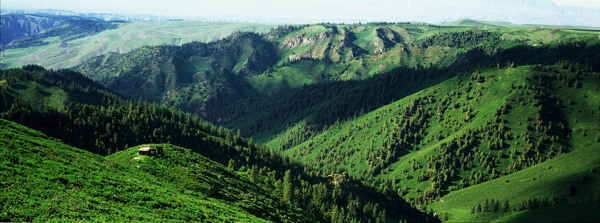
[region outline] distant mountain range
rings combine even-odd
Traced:
[[[49,16],[27,15],[18,15],[9,14],[5,15],[2,15],[1,22],[1,42],[2,46],[3,46],[9,43],[13,40],[25,36],[34,35],[40,33],[49,28],[60,25],[72,20],[81,20],[84,18],[73,16]]]
[[[41,10],[3,9],[1,14],[30,13],[44,13],[52,15],[73,15],[111,20],[140,21],[160,21],[179,20],[244,22],[292,24],[320,23],[324,22],[341,23],[378,22],[382,21],[393,22],[416,21],[431,23],[435,24],[467,18],[479,20],[498,21],[503,21],[520,24],[574,25],[579,26],[600,26],[600,8],[592,8],[557,5],[551,0],[488,0],[484,1],[474,0],[457,1],[425,0],[417,2],[410,0],[385,0],[374,3],[368,1],[352,3],[337,0],[311,4],[303,4],[286,0],[276,4],[266,1],[258,1],[251,4],[227,4],[227,10],[222,10],[225,4],[213,3],[203,3],[204,7],[180,11],[175,14],[166,14],[162,11],[146,13],[133,11],[129,13],[81,13],[64,10]]]

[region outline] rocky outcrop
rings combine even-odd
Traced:
[[[302,44],[310,44],[315,42],[319,40],[328,38],[334,35],[334,34],[333,30],[329,30],[324,32],[323,32],[313,36],[307,37],[306,38],[306,34],[301,34],[293,38],[291,38],[287,39],[282,42],[282,47],[292,48]]]
[[[341,28],[336,26],[332,26],[327,30],[309,37],[304,33],[300,34],[295,37],[286,39],[280,45],[282,49],[291,49],[293,53],[288,58],[289,61],[295,61],[303,59],[324,60],[334,62],[345,61],[353,58],[367,51],[355,45],[353,42],[356,38],[352,32],[348,32],[345,28]],[[292,49],[294,48],[299,46],[308,46],[300,51]]]

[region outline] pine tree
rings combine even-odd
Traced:
[[[502,208],[502,212],[508,212],[510,209],[510,205],[508,200],[506,198],[504,201],[504,204]]]
[[[490,208],[489,204],[489,200],[487,199],[486,199],[482,208],[482,212],[488,212],[490,211],[489,207]]]
[[[293,192],[293,187],[292,182],[291,171],[290,170],[286,170],[285,173],[283,181],[283,194],[284,200],[289,202],[290,201],[292,200]]]

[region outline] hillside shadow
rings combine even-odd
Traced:
[[[272,137],[284,132],[290,127],[301,121],[306,121],[309,127],[306,131],[319,131],[328,126],[357,117],[422,90],[438,84],[452,77],[462,74],[469,73],[477,69],[488,69],[537,64],[546,65],[552,65],[562,61],[569,61],[574,64],[578,63],[582,66],[586,66],[595,71],[600,71],[600,63],[596,63],[600,58],[597,52],[600,52],[600,45],[586,46],[584,42],[576,42],[537,47],[525,45],[519,45],[490,54],[480,48],[475,48],[463,54],[457,56],[454,63],[444,68],[435,67],[429,68],[410,68],[402,67],[362,80],[356,80],[320,83],[282,90],[269,96],[263,95],[241,99],[221,109],[213,115],[206,117],[217,124],[222,124],[234,129],[240,129],[244,135],[251,136],[260,133],[269,133]]]

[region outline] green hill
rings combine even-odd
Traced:
[[[255,207],[247,203],[236,203],[238,207],[259,218],[283,220],[255,213],[287,204],[306,220],[339,222],[410,221],[596,221],[598,205],[598,156],[593,153],[600,145],[600,99],[598,93],[600,86],[600,41],[596,32],[536,27],[495,28],[485,22],[465,20],[453,27],[403,23],[339,24],[319,24],[303,26],[282,26],[262,34],[237,32],[221,40],[207,43],[193,42],[180,45],[143,47],[124,54],[109,54],[91,59],[76,68],[103,85],[99,86],[77,72],[45,70],[36,66],[5,70],[0,77],[0,95],[3,99],[1,117],[33,128],[73,146],[104,155],[116,163],[128,163],[135,152],[130,146],[161,142],[182,147],[227,167],[231,171],[248,177],[257,187],[239,187],[246,180],[218,182],[225,196],[254,192],[263,206]],[[172,160],[147,159],[151,166],[160,166],[153,175],[168,178],[186,188],[216,191],[199,182],[205,182],[202,176],[188,181],[183,173]],[[136,101],[122,99],[108,91],[114,91]]]
[[[51,107],[61,109],[71,103],[83,103],[95,105],[106,105],[113,101],[121,100],[120,97],[110,92],[103,86],[77,73],[70,70],[57,70],[59,71],[48,70],[35,65],[29,65],[19,69],[5,69],[0,72],[0,111],[8,110],[14,102],[27,102],[32,106],[37,108],[44,107]]]
[[[256,99],[252,98],[241,100],[227,107],[213,117],[209,116],[209,120],[215,120],[231,128],[241,129],[242,133],[249,135],[259,140],[269,141],[278,135],[291,133],[297,129],[301,129],[302,136],[295,133],[283,141],[289,141],[292,146],[307,139],[308,135],[320,132],[325,128],[339,122],[357,117],[400,99],[425,88],[438,84],[448,78],[465,73],[471,73],[481,68],[506,67],[533,64],[552,65],[561,61],[569,61],[575,65],[597,69],[597,65],[589,62],[589,58],[598,58],[597,50],[599,46],[596,44],[582,45],[566,43],[536,47],[519,45],[502,50],[494,54],[488,55],[478,47],[465,53],[451,66],[444,68],[435,67],[429,68],[399,68],[362,80],[325,82],[289,89],[270,96]],[[459,34],[451,33],[452,35],[431,37],[436,40],[422,40],[429,42],[444,42]],[[506,44],[501,42],[497,45]]]
[[[196,221],[222,222],[227,221],[261,222],[270,221],[314,221],[302,215],[301,211],[273,196],[273,191],[253,183],[247,175],[234,172],[219,164],[183,148],[165,144],[151,144],[152,147],[161,149],[159,156],[138,156],[136,147],[105,157],[66,145],[41,133],[8,121],[0,119],[0,142],[2,174],[2,211],[0,217],[3,221]]]
[[[517,211],[522,211],[516,205],[529,199],[562,199],[564,189],[576,184],[576,179],[595,179],[598,174],[590,169],[595,169],[597,156],[589,153],[600,146],[599,133],[596,123],[600,123],[600,117],[597,111],[600,101],[595,97],[600,81],[599,73],[580,71],[574,72],[559,67],[523,66],[517,68],[495,69],[455,77],[357,118],[330,127],[321,133],[304,139],[302,143],[285,151],[287,155],[327,170],[344,170],[375,185],[388,185],[418,206],[431,204],[436,212],[450,211],[450,219],[484,221],[495,219],[502,216],[466,215],[473,206],[486,199],[509,200]],[[564,200],[568,207],[584,207],[578,216],[557,218],[562,220],[577,219],[588,221],[597,217],[583,215],[590,202],[595,205],[597,193],[590,189],[596,187],[592,180],[590,185],[573,186],[580,196]],[[295,136],[293,130],[288,134],[282,134],[268,144],[279,149]],[[529,213],[515,212],[503,220],[533,220],[536,212]],[[488,192],[494,188],[506,188],[495,195]],[[576,160],[582,160],[578,165],[568,164]],[[548,174],[543,171],[558,171],[557,174]],[[526,179],[530,186],[518,183]],[[445,208],[446,201],[453,205]]]
[[[596,190],[600,187],[599,161],[596,152],[597,146],[581,147],[574,151],[525,170],[484,183],[453,192],[441,198],[444,202],[437,201],[431,205],[436,212],[448,214],[450,221],[470,221],[529,222],[537,221],[552,222],[594,222],[600,218],[597,213],[600,209],[600,197]],[[484,205],[486,200],[499,200],[502,210],[509,200],[509,209],[513,208],[517,210],[505,211],[501,210],[470,214],[471,209],[475,209],[477,205]],[[535,199],[536,203],[530,202]]]
[[[275,47],[256,34],[248,33],[235,33],[225,39],[208,44],[197,42],[185,44],[180,47],[171,46],[155,47],[144,47],[123,55],[109,55],[92,59],[78,68],[85,73],[95,73],[89,76],[102,83],[108,88],[132,99],[143,98],[151,101],[155,101],[199,114],[206,113],[238,99],[252,93],[252,89],[246,87],[247,83],[240,82],[241,77],[263,72],[275,63]]]
[[[325,111],[304,111],[304,108],[290,110],[292,114],[279,114],[280,105],[289,106],[291,94],[306,95],[297,89],[313,85],[321,86],[344,85],[343,81],[364,80],[368,83],[381,81],[387,77],[373,81],[369,78],[392,73],[397,76],[408,73],[407,69],[424,70],[428,73],[440,73],[440,69],[451,75],[478,67],[536,64],[550,65],[562,60],[569,60],[590,63],[587,59],[597,48],[597,35],[592,32],[528,28],[480,29],[469,27],[441,27],[410,24],[378,24],[352,25],[321,24],[297,27],[283,26],[264,34],[240,33],[213,43],[192,43],[179,46],[166,46],[142,48],[126,54],[118,55],[111,54],[95,58],[76,68],[92,79],[101,81],[110,89],[134,99],[138,97],[198,114],[216,123],[242,130],[242,134],[264,141],[303,120],[310,121],[312,115],[319,115]],[[406,96],[396,91],[389,91],[373,106],[338,108],[328,122],[349,118],[347,114],[335,114],[350,112],[352,116],[363,109],[365,113]],[[310,109],[335,105],[340,100],[329,97],[316,99],[330,101],[311,104]],[[398,77],[394,85],[412,85],[412,81],[405,81]],[[422,83],[435,84],[427,78],[419,78],[421,82],[414,88],[419,90]],[[274,126],[270,126],[271,118],[279,119],[278,115],[284,115]],[[306,101],[311,101],[316,98],[308,95]],[[324,125],[318,125],[317,130],[321,130]],[[303,114],[292,119],[298,112]],[[364,82],[356,85],[367,86]],[[386,94],[394,94],[389,99]]]
[[[368,186],[342,172],[321,172],[288,159],[264,146],[245,139],[222,127],[217,127],[202,120],[197,116],[170,108],[141,101],[134,102],[118,99],[108,101],[106,105],[95,105],[73,102],[66,103],[62,108],[47,106],[34,106],[31,101],[14,100],[0,116],[41,131],[66,143],[97,154],[108,155],[107,160],[126,165],[134,165],[128,162],[136,150],[127,148],[131,145],[145,145],[150,142],[165,142],[190,149],[179,149],[157,144],[153,146],[181,153],[166,156],[183,162],[149,158],[148,163],[156,169],[149,169],[153,177],[168,178],[170,183],[192,190],[201,191],[233,203],[253,215],[275,221],[314,221],[330,221],[334,222],[357,221],[407,220],[412,221],[437,221],[437,219],[417,211],[397,195]],[[45,79],[37,75],[43,75],[52,79],[55,72],[36,68],[36,72],[25,69],[15,69],[10,73],[22,75],[6,75],[11,84],[2,89],[9,89],[32,77],[36,84],[43,83]],[[188,161],[201,162],[207,161],[202,156],[228,167],[228,171],[237,170],[259,186],[242,185],[247,179],[225,181],[220,175],[229,173],[210,167],[195,166]],[[77,86],[88,80],[78,73],[70,72],[77,77],[71,85]],[[110,98],[111,93],[103,92],[104,98]],[[194,176],[186,173],[194,174],[201,171],[204,175]],[[69,87],[58,84],[56,86],[64,90]],[[264,195],[253,195],[253,190]],[[221,191],[217,185],[227,188]],[[85,92],[99,92],[91,89]],[[287,205],[294,210],[286,210]],[[217,178],[209,181],[208,177]],[[33,199],[24,196],[25,200]],[[209,192],[204,191],[208,187]]]

